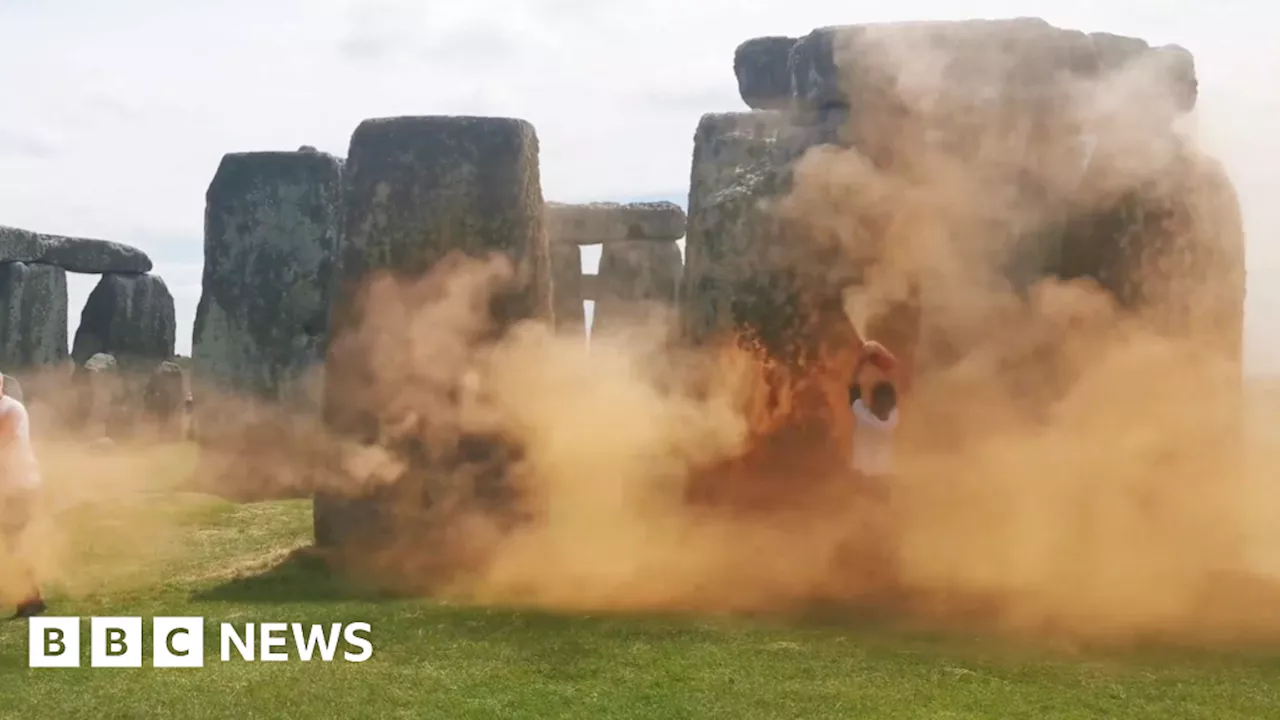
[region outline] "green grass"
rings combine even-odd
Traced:
[[[578,616],[452,606],[425,601],[359,599],[298,550],[310,540],[310,504],[296,501],[236,505],[174,489],[175,484],[158,481],[95,494],[93,503],[65,504],[58,518],[73,527],[67,564],[93,581],[54,596],[53,615],[143,615],[200,615],[216,621],[371,622],[375,653],[367,663],[220,662],[216,631],[207,634],[205,669],[27,669],[25,623],[0,623],[0,718],[81,718],[821,718],[1280,718],[1280,653],[1118,653],[1069,656],[977,639],[889,630],[865,621],[836,623],[658,617]],[[169,478],[192,461],[150,458],[113,477]]]

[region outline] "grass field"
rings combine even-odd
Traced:
[[[116,485],[76,496],[93,500],[57,511],[73,532],[63,562],[82,580],[50,598],[56,615],[202,615],[208,621],[371,622],[374,653],[368,662],[220,662],[216,632],[207,639],[205,669],[27,669],[26,623],[0,623],[0,717],[7,718],[521,718],[1182,718],[1280,718],[1280,653],[1197,653],[1182,651],[1072,654],[968,638],[893,631],[866,621],[789,621],[598,616],[570,617],[524,611],[452,607],[427,601],[382,601],[352,597],[317,564],[298,552],[310,539],[310,504],[297,501],[239,505],[175,490],[154,479],[174,474],[179,459],[149,457],[103,475]]]

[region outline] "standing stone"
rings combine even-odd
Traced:
[[[404,117],[364,121],[353,134],[344,180],[342,265],[332,329],[344,329],[353,318],[342,311],[372,273],[390,270],[407,277],[421,277],[447,256],[459,252],[478,259],[495,253],[508,257],[515,266],[515,279],[494,307],[504,321],[551,316],[549,256],[542,223],[541,187],[537,169],[538,143],[534,127],[523,120],[479,117]]]
[[[1195,105],[1196,86],[1193,58],[1178,47],[1152,48],[1142,39],[1064,30],[1032,17],[1011,20],[870,25],[820,28],[800,39],[790,53],[798,123],[806,124],[801,136],[808,145],[826,142],[853,147],[880,176],[922,185],[936,176],[939,156],[982,180],[983,187],[1008,189],[1006,203],[969,203],[964,211],[942,209],[932,215],[943,220],[951,237],[987,237],[998,243],[974,263],[986,266],[995,258],[1003,268],[969,268],[953,275],[972,281],[982,271],[1023,296],[1038,279],[1079,261],[1070,256],[1114,252],[1116,232],[1106,227],[1136,203],[1113,199],[1130,193],[1123,187],[1135,174],[1129,166],[1095,172],[1104,188],[1081,192],[1078,167],[1072,158],[1080,154],[1078,113],[1072,112],[1081,85],[1131,67],[1150,80],[1124,101],[1118,152],[1089,153],[1140,164],[1173,142],[1172,121]],[[919,281],[921,304],[932,308],[923,326],[931,347],[925,354],[942,366],[958,360],[981,337],[993,309],[978,301],[967,307],[945,301],[959,290],[936,277]],[[942,79],[910,71],[912,58],[935,54],[947,63]],[[884,216],[865,222],[872,257],[886,241]],[[861,210],[853,201],[835,215],[853,226]],[[1106,144],[1107,122],[1085,118],[1100,125],[1094,129]],[[1112,261],[1100,261],[1095,266],[1115,268]],[[1075,237],[1064,246],[1064,233]]]
[[[751,498],[750,502],[770,502],[805,493],[794,482],[816,482],[847,462],[847,386],[852,332],[840,305],[840,287],[850,273],[837,248],[817,242],[804,217],[795,218],[782,210],[793,183],[791,163],[803,148],[789,118],[774,111],[704,115],[696,132],[690,186],[688,231],[679,301],[683,333],[690,342],[714,350],[731,349],[750,358],[758,378],[742,410],[751,419],[754,441],[738,467],[756,468],[750,478],[738,477],[721,486],[714,468],[695,479],[692,494],[701,498],[717,497],[723,489],[736,500]],[[785,480],[769,471],[800,458],[806,458],[806,469]]]
[[[786,221],[776,207],[787,182],[782,168],[764,164],[742,171],[731,186],[703,199],[697,213],[690,217],[684,284],[680,300],[687,335],[695,344],[730,336],[749,338],[768,354],[799,363],[802,352],[795,342],[810,322],[811,304],[800,299],[815,289],[823,273],[817,260],[810,257],[800,224]]]
[[[690,192],[690,215],[703,200],[732,185],[741,170],[763,164],[782,164],[778,156],[779,142],[787,129],[787,120],[783,113],[771,111],[756,112],[709,113],[702,116],[695,133]]]
[[[67,316],[68,308],[66,270],[52,265],[10,262],[0,265],[0,368],[15,371],[59,364],[67,357]]]
[[[673,307],[676,301],[682,269],[681,251],[674,241],[634,240],[604,242],[598,275],[598,291],[593,322],[593,335],[627,328],[646,321],[655,310]]]
[[[296,152],[254,152],[225,154],[206,193],[203,284],[193,329],[193,380],[207,401],[201,403],[200,429],[211,431],[223,423],[212,416],[223,406],[217,399],[236,396],[275,401],[284,400],[305,374],[323,361],[332,283],[337,260],[342,161],[335,157],[306,148]]]
[[[120,274],[110,273],[103,276],[88,298],[73,343],[72,356],[80,366],[96,353],[112,354],[124,370],[143,368],[148,372],[155,362],[167,360],[173,356],[175,341],[175,320],[174,299],[163,280],[157,276],[146,274]]]
[[[682,262],[676,241],[685,235],[687,221],[684,211],[677,205],[666,201],[628,204],[608,203],[571,204],[547,203],[548,232],[553,248],[586,244],[603,243],[600,269],[590,297],[596,303],[592,326],[593,333],[612,327],[620,328],[645,317],[649,304],[671,305],[675,302]],[[579,260],[576,276],[566,279],[577,291],[578,302],[587,297]],[[567,253],[563,272],[574,275]]]
[[[852,330],[839,302],[840,256],[818,251],[807,226],[778,210],[786,189],[786,168],[765,164],[742,171],[733,185],[710,196],[690,218],[684,282],[679,303],[687,339],[711,351],[729,350],[750,362],[755,378],[740,408],[751,424],[751,444],[722,477],[719,468],[709,468],[692,480],[690,495],[701,500],[769,506],[815,495],[815,488],[847,467],[849,448],[847,390]]]
[[[117,361],[112,355],[105,353],[95,353],[79,369],[77,383],[80,392],[81,404],[78,424],[94,439],[116,435],[116,424],[120,414],[122,387]]]
[[[465,504],[480,499],[482,485],[506,475],[508,448],[486,438],[458,437],[447,416],[462,383],[463,367],[391,367],[392,358],[372,357],[373,345],[395,339],[376,331],[407,333],[400,347],[410,346],[409,327],[378,327],[362,335],[362,321],[374,323],[391,308],[363,307],[368,285],[380,275],[415,282],[429,281],[432,269],[445,271],[458,259],[497,256],[509,259],[514,274],[501,284],[486,306],[492,325],[484,337],[495,338],[513,323],[525,319],[551,320],[551,280],[535,128],[518,119],[473,117],[403,117],[363,121],[353,134],[344,172],[342,267],[332,312],[325,375],[324,417],[332,432],[366,445],[375,444],[411,468],[375,491],[362,492],[350,487],[319,493],[314,504],[316,544],[343,547],[409,540],[419,530],[430,532],[424,516],[434,507],[444,510],[452,497]],[[402,401],[405,396],[438,399],[442,407],[427,416]],[[442,328],[444,343],[466,342]],[[402,427],[418,428],[411,436],[394,435]],[[439,440],[426,447],[421,437],[438,435]]]
[[[928,181],[938,173],[934,160],[943,156],[992,188],[1008,188],[1008,205],[973,203],[965,211],[941,210],[949,235],[997,237],[1002,246],[991,251],[1005,265],[1003,279],[1021,293],[1052,269],[1073,207],[1094,203],[1077,199],[1078,171],[1070,157],[1079,154],[1078,89],[1108,74],[1135,67],[1149,79],[1127,99],[1123,120],[1126,137],[1142,137],[1158,144],[1177,116],[1195,105],[1195,65],[1188,52],[1173,46],[1153,49],[1142,39],[1056,28],[1040,18],[873,24],[819,28],[797,40],[789,55],[795,115],[801,146],[828,143],[854,147],[869,168],[892,180]],[[921,303],[935,308],[930,334],[942,338],[937,345],[961,351],[972,339],[958,337],[981,325],[990,309],[942,307],[941,299],[957,290],[921,280]],[[879,253],[890,222],[853,202],[838,214],[852,226],[860,213],[866,217],[868,257]],[[941,75],[913,71],[920,57],[936,57]],[[1113,180],[1133,175],[1122,169],[1108,174]],[[1135,148],[1126,148],[1118,154],[1134,158]]]
[[[172,440],[181,439],[183,435],[184,421],[183,407],[186,396],[184,375],[181,367],[175,363],[166,361],[159,364],[151,373],[145,388],[144,407],[147,418],[159,437]]]
[[[1072,112],[1078,88],[1107,74],[1135,66],[1152,79],[1126,98],[1124,138],[1140,137],[1153,145],[1167,144],[1172,121],[1195,104],[1194,66],[1189,55],[1177,48],[1151,49],[1143,40],[1062,30],[1034,17],[1008,20],[949,23],[909,23],[821,28],[799,39],[790,54],[795,121],[805,127],[804,142],[811,145],[828,142],[855,148],[859,159],[880,178],[925,187],[937,176],[939,156],[965,170],[985,187],[1008,189],[1006,204],[966,203],[963,211],[938,205],[936,211],[919,213],[946,224],[943,238],[989,237],[994,245],[956,276],[971,284],[988,280],[1019,294],[1055,268],[1058,259],[1092,252],[1084,246],[1102,245],[1102,254],[1118,251],[1117,233],[1085,217],[1086,231],[1071,215],[1125,189],[1109,187],[1082,198],[1077,164],[1078,114]],[[985,337],[996,299],[947,304],[962,289],[949,285],[945,276],[917,266],[909,272],[928,316],[903,325],[923,326],[935,347],[923,354],[944,363],[956,360]],[[868,263],[875,264],[894,240],[891,228],[907,226],[875,212],[874,204],[851,199],[834,214],[838,221],[858,229]],[[1101,201],[1103,223],[1121,220],[1123,209],[1144,203],[1115,202]],[[938,57],[942,77],[912,71],[919,57]],[[1118,261],[1093,259],[1093,270],[1127,278]],[[1110,184],[1134,176],[1122,171],[1101,173]],[[1074,243],[1063,244],[1061,225],[1073,225]],[[1125,146],[1119,154],[1132,159],[1139,150]]]
[[[585,338],[586,334],[582,262],[580,245],[564,242],[551,242],[550,247],[551,271],[553,288],[555,325],[557,332]]]
[[[764,232],[765,215],[755,202],[756,189],[767,195],[765,184],[776,185],[775,171],[786,164],[779,156],[778,140],[785,125],[782,114],[767,111],[744,113],[713,113],[702,116],[695,134],[689,197],[689,215],[679,302],[685,335],[694,342],[703,342],[718,333],[729,332],[735,323],[729,312],[736,292],[743,291],[757,278],[758,264],[765,261],[768,242],[761,236],[759,242],[726,230],[724,208],[751,214],[742,227],[749,233]],[[753,199],[744,199],[744,193],[751,195]]]
[[[796,39],[782,36],[769,36],[749,39],[738,46],[734,54],[734,71],[737,78],[740,96],[749,107],[759,110],[782,110],[789,107],[791,96],[791,75],[789,67],[789,56]]]
[[[156,364],[173,356],[176,326],[174,300],[163,280],[157,276],[146,274],[105,274],[87,299],[74,340],[71,357],[82,367],[94,356],[102,354],[112,357],[118,392],[111,419],[109,437],[125,438],[135,431],[143,415],[146,384]],[[82,372],[72,376],[75,382],[85,382]]]

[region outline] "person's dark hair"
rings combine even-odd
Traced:
[[[875,384],[871,391],[871,409],[878,414],[886,416],[896,408],[897,398],[896,390],[892,383],[885,381],[880,381]]]

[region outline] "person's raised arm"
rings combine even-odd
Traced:
[[[877,341],[871,340],[862,343],[854,370],[853,377],[854,382],[858,381],[861,373],[867,363],[873,363],[881,370],[892,376],[898,363],[895,357],[890,351]]]

